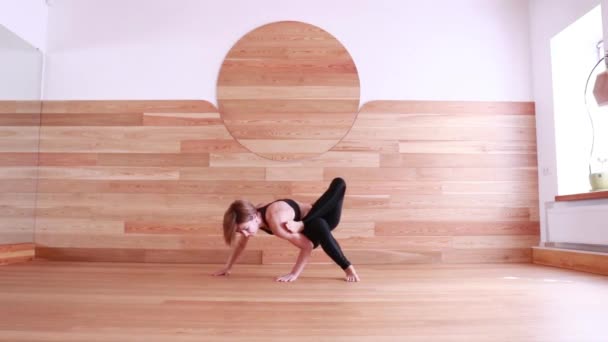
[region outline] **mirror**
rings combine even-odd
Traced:
[[[26,243],[34,243],[34,237],[38,151],[41,105],[40,101],[42,66],[42,53],[38,50],[0,24],[0,211],[0,245]]]
[[[352,126],[358,112],[360,96],[360,84],[357,68],[346,48],[333,36],[319,27],[300,22],[286,21],[264,25],[248,33],[235,44],[224,59],[217,82],[217,99],[219,111],[225,125],[234,138],[250,151],[268,159],[277,160],[287,160],[304,159],[319,155],[329,150],[343,138]]]

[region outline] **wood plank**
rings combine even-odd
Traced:
[[[181,168],[179,171],[179,179],[191,181],[192,180],[218,180],[241,181],[261,181],[266,179],[266,169],[261,167],[217,167],[197,168],[190,167],[192,168]]]
[[[366,237],[370,238],[375,236],[375,229],[374,231],[375,223],[373,222],[340,222],[339,226],[331,233],[338,239],[354,237]]]
[[[214,112],[208,113],[144,113],[143,118],[143,126],[196,126],[217,125],[221,125],[222,121],[218,113]]]
[[[40,153],[40,165],[43,166],[183,166],[187,167],[202,166],[208,166],[209,155],[206,153]]]
[[[214,112],[218,111],[210,102],[202,100],[90,100],[68,101],[53,101],[45,100],[43,108],[43,113],[119,113],[132,112],[161,113],[172,112],[187,113]]]
[[[124,223],[124,232],[128,234],[169,234],[173,235],[180,234],[212,234],[217,235],[221,233],[221,224],[210,222],[196,223],[172,222],[128,221]]]
[[[380,167],[408,167],[431,168],[438,168],[442,167],[453,168],[506,168],[537,167],[537,156],[534,154],[471,154],[446,153],[406,153],[402,154],[380,154]]]
[[[97,161],[98,159],[97,165],[102,166],[151,166],[164,167],[169,166],[192,167],[203,167],[209,165],[209,153],[103,153],[98,155]]]
[[[480,128],[503,127],[509,129],[513,129],[531,127],[535,127],[535,117],[532,115],[520,115],[516,114],[512,115],[502,114],[495,115],[481,114],[450,114],[441,112],[433,113],[370,113],[360,112],[357,117],[356,124],[365,127],[388,127],[392,126],[405,127],[417,127],[423,129],[427,129],[430,127],[440,127],[461,128],[465,127],[474,128]]]
[[[323,180],[323,167],[308,167],[296,168],[274,167],[265,167],[266,172],[265,179],[268,181],[319,181]]]
[[[196,208],[203,209],[217,209],[222,207],[219,203],[223,202],[227,203],[235,198],[233,194],[188,194],[166,193],[123,193],[119,192],[115,193],[89,192],[62,192],[40,193],[36,196],[40,207],[42,208],[54,205],[77,205],[99,206],[104,203],[111,203],[115,206],[120,207],[128,206],[146,208],[144,207],[158,206],[182,208],[192,209]],[[3,195],[7,201],[19,200],[19,202],[28,203],[29,199],[34,197],[32,194],[24,194],[16,193]],[[272,196],[264,194],[254,196],[256,200],[271,200]]]
[[[500,102],[450,101],[395,101],[379,100],[377,101],[371,101],[364,104],[361,109],[361,113],[435,113],[458,114],[487,114],[491,115],[508,114],[535,115],[535,106],[534,102]]]
[[[415,194],[425,196],[429,196],[443,194],[453,195],[462,194],[468,194],[473,196],[477,194],[503,194],[507,195],[515,193],[520,193],[525,194],[521,197],[529,199],[535,197],[536,183],[527,184],[519,182],[498,181],[462,182],[414,181],[352,181],[346,179],[348,194],[357,195],[397,195],[401,196]],[[294,194],[322,194],[327,188],[329,181],[318,182],[310,181],[300,181],[293,184],[292,188]]]
[[[37,127],[40,126],[40,113],[0,113],[0,126],[33,126]]]
[[[527,208],[531,210],[537,207],[538,203],[538,194],[534,193],[521,193],[515,192],[513,193],[505,193],[499,194],[489,193],[481,193],[443,194],[433,195],[407,194],[394,194],[390,195],[389,207],[394,208],[401,208],[405,207],[412,208],[429,208],[434,207],[449,208],[472,207],[510,207],[515,208],[520,207]]]
[[[0,126],[0,152],[17,153],[15,152],[26,153],[38,153],[39,137],[40,128],[36,126]]]
[[[181,141],[181,146],[180,151],[183,153],[238,153],[249,152],[246,148],[234,139],[207,139],[203,140],[185,140]]]
[[[269,195],[289,195],[291,191],[290,183],[284,182],[278,182],[268,183],[264,181],[218,181],[214,180],[206,181],[201,180],[197,181],[147,180],[96,180],[40,179],[38,183],[38,193],[55,193],[59,192],[70,193],[88,192],[111,193],[131,193],[198,194],[235,195],[239,196],[268,194]],[[9,187],[11,183],[7,181],[6,187],[11,192],[18,192]],[[13,184],[14,188],[21,189],[24,185]],[[0,189],[4,188],[0,180]]]
[[[35,177],[23,178],[8,178],[2,177],[0,180],[0,192],[13,192],[35,193],[37,190],[37,181]]]
[[[347,250],[349,260],[355,265],[400,265],[423,264],[435,264],[441,262],[441,251],[435,251],[397,250],[376,249],[372,250],[356,250]]]
[[[42,113],[40,126],[143,126],[143,113]]]
[[[0,113],[3,114],[12,114],[17,112],[17,101],[4,100],[0,100]]]
[[[431,153],[444,154],[448,153],[461,154],[502,154],[527,154],[536,155],[537,148],[535,143],[526,141],[436,141],[399,141],[399,153]]]
[[[523,222],[511,221],[501,222],[491,221],[487,222],[473,221],[450,221],[446,222],[420,221],[404,221],[382,222],[377,222],[375,228],[375,236],[452,236],[483,235],[487,236],[502,235],[514,236],[517,235],[539,235],[540,226],[538,222]]]
[[[496,208],[488,207],[484,208],[466,207],[464,208],[407,208],[391,209],[374,208],[370,209],[360,208],[343,210],[343,220],[354,221],[358,220],[379,222],[384,221],[396,221],[401,220],[446,222],[444,221],[459,221],[466,220],[487,222],[492,220],[499,221],[510,221],[523,222],[530,221],[530,210],[527,208]]]
[[[0,232],[3,232],[0,236],[0,244],[9,244],[27,241],[34,241],[35,221],[34,215],[30,216],[22,217],[4,217],[0,222]]]
[[[573,201],[584,200],[599,199],[608,198],[608,191],[593,191],[595,192],[591,192],[576,194],[571,194],[567,195],[555,196],[555,200],[558,201]]]
[[[17,244],[6,244],[0,245],[0,253],[6,253],[24,251],[29,251],[35,248],[35,244],[31,243],[21,243]]]
[[[287,123],[285,118],[280,122],[272,124],[266,123],[255,123],[261,119],[254,117],[248,116],[248,121],[242,120],[238,122],[231,120],[224,120],[227,127],[230,132],[238,141],[247,140],[271,140],[275,139],[283,141],[294,140],[306,141],[307,140],[330,140],[334,143],[331,146],[335,145],[346,133],[346,129],[337,125],[331,125],[324,122],[313,124],[303,125],[298,123],[298,117],[294,117],[292,121]]]
[[[182,234],[171,235],[167,234],[102,234],[95,232],[81,232],[77,234],[72,233],[42,232],[36,232],[35,240],[38,246],[65,248],[96,248],[113,249],[118,250],[123,249],[127,250],[131,249],[138,250],[142,249],[167,250],[181,250],[194,249],[203,250],[216,249],[222,243],[223,239],[219,234],[216,236],[205,236],[193,235],[185,236]]]
[[[515,235],[511,236],[501,235],[492,236],[484,235],[478,236],[454,236],[452,246],[457,249],[481,249],[486,248],[497,249],[520,248],[525,248],[538,245],[540,239],[538,235]]]
[[[496,182],[492,181],[468,182],[448,182],[442,183],[442,192],[445,194],[460,194],[465,193],[472,194],[503,194],[516,193],[535,194],[537,193],[538,185],[535,180],[532,182],[527,183],[523,182],[497,181]]]
[[[20,207],[33,208],[36,206],[34,205],[36,198],[36,193],[8,192],[2,192],[0,195],[0,206],[5,206],[10,205]]]
[[[16,243],[12,244],[4,244],[0,245],[0,265],[5,265],[25,262],[33,260],[35,256],[35,244],[31,243]]]
[[[332,147],[331,151],[351,151],[367,152],[390,153],[399,153],[399,144],[398,140],[351,140],[341,139],[339,143],[333,147]]]
[[[277,161],[271,161],[255,155],[242,153],[214,153],[210,154],[210,167],[235,167],[239,166],[250,167],[265,167],[269,166],[284,167],[317,167],[321,166],[328,167],[378,167],[380,163],[380,155],[375,153],[349,152],[328,152],[313,159],[303,160],[289,160],[285,162]]]
[[[264,101],[250,100],[226,100],[220,102],[220,107],[221,117],[225,120],[235,120],[235,123],[251,122],[251,116],[256,118],[255,123],[258,120],[263,120],[267,123],[291,122],[295,119],[297,123],[306,125],[318,123],[325,120],[330,124],[335,125],[344,124],[351,126],[355,118],[353,114],[357,109],[353,100],[329,99],[317,99],[313,101],[305,99],[273,100],[269,99],[264,99]],[[249,115],[245,116],[241,115],[241,110],[243,110]]]
[[[442,194],[441,184],[437,182],[391,181],[350,181],[350,179],[346,179],[347,189],[347,197],[351,195],[361,195],[365,196],[378,195],[407,194]],[[327,190],[330,180],[321,182],[305,181],[294,182],[292,185],[292,194],[297,195],[306,195],[319,196]]]
[[[502,249],[494,248],[470,249],[448,249],[443,252],[442,261],[449,264],[476,263],[530,263],[532,259],[532,250],[531,246],[527,248],[506,248]]]
[[[468,127],[473,128],[496,127],[503,127],[512,129],[535,126],[535,120],[533,115],[505,114],[453,114],[442,112],[421,113],[385,112],[368,112],[360,111],[357,116],[357,125],[375,127],[387,127],[391,126],[408,127],[415,127],[423,129],[431,127],[442,127],[459,128]]]
[[[350,168],[344,167],[324,167],[324,179],[329,181],[336,177],[340,177],[351,180],[362,181],[408,181],[412,180],[421,181],[427,180],[440,181],[506,181],[529,182],[536,182],[538,172],[536,167],[524,168],[517,168],[513,167],[503,168],[438,167],[409,167],[385,167],[381,168],[367,167],[354,167]]]
[[[38,233],[51,234],[55,233],[70,234],[87,234],[92,233],[108,235],[118,235],[124,233],[124,224],[123,220],[95,219],[89,219],[83,218],[79,219],[67,218],[49,218],[38,215],[36,218],[35,227],[35,232]]]
[[[214,126],[161,127],[127,127],[56,127],[50,126],[42,128],[40,132],[40,152],[75,152],[88,153],[95,152],[118,153],[179,153],[181,148],[181,141],[199,139],[203,137],[210,139],[227,139],[231,137],[227,130],[221,125]]]
[[[35,211],[36,209],[34,208],[35,202],[33,201],[29,203],[29,207],[24,207],[17,205],[13,204],[3,205],[0,209],[0,215],[4,218],[23,218],[34,217]]]
[[[39,164],[41,167],[50,166],[97,166],[99,153],[39,153]]]
[[[47,180],[59,179],[58,180],[64,179],[72,181],[83,180],[121,180],[148,181],[179,180],[179,169],[166,167],[118,167],[114,166],[96,167],[84,167],[41,167],[39,170],[39,178]]]
[[[440,251],[450,247],[454,238],[445,236],[411,236],[407,237],[393,236],[377,236],[372,238],[364,237],[351,237],[338,240],[339,243],[344,250],[354,249],[361,250],[381,250],[424,251]]]
[[[437,251],[406,251],[377,249],[375,250],[366,250],[358,249],[356,250],[345,250],[344,252],[350,262],[354,265],[386,265],[425,264],[438,263],[441,259],[441,252]],[[267,250],[263,252],[263,265],[282,264],[293,264],[297,258],[299,252],[292,250],[275,249],[271,250]],[[310,260],[309,264],[329,264],[334,265],[334,263],[326,254],[319,250],[315,250]]]
[[[20,101],[16,101],[16,113],[29,113],[40,114],[41,112],[42,106],[44,101],[36,100],[22,100]]]
[[[502,127],[444,127],[440,125],[422,128],[418,127],[399,126],[395,125],[391,126],[372,127],[361,125],[356,121],[352,128],[344,138],[348,140],[361,140],[365,141],[384,140],[393,140],[434,141],[438,140],[447,141],[484,141],[497,142],[518,141],[531,143],[536,141],[536,129],[533,127],[525,127],[514,129]]]
[[[317,140],[307,139],[294,139],[290,138],[286,139],[240,139],[239,141],[244,147],[261,155],[271,159],[273,154],[310,154],[314,156],[318,150],[327,151],[331,149],[336,143],[335,139],[321,139]]]
[[[333,99],[358,101],[359,97],[359,89],[358,84],[354,86],[328,86],[316,85],[304,86],[300,85],[291,87],[279,86],[218,86],[218,101],[227,100],[252,100],[259,99],[282,100],[295,98],[300,99],[312,98],[313,99]]]
[[[270,249],[268,250],[264,250],[262,254],[262,264],[266,265],[279,264],[294,264],[297,259],[298,255],[298,251],[291,249]],[[309,260],[309,264],[328,264],[332,263],[331,259],[327,255],[320,250],[313,251]]]
[[[18,166],[12,166],[8,167],[3,167],[5,168],[0,167],[0,181],[3,180],[31,180],[35,182],[38,174],[38,168],[35,166],[28,166],[24,167]],[[14,192],[19,192],[22,190],[11,191]]]
[[[608,254],[604,253],[573,250],[568,250],[555,248],[541,247],[533,247],[533,263],[541,265],[563,268],[579,271],[599,274],[608,275]]]
[[[0,167],[23,166],[38,166],[38,153],[27,153],[5,152],[0,152]]]

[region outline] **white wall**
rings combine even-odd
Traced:
[[[377,99],[482,100],[532,101],[528,24],[528,2],[524,0],[438,0],[434,1],[404,0],[318,0],[296,1],[274,0],[88,0],[53,0],[49,9],[48,52],[46,70],[45,99],[204,99],[216,104],[215,86],[220,66],[225,55],[237,40],[251,30],[266,23],[284,20],[297,20],[319,26],[334,35],[350,52],[358,67],[361,83],[361,103]]]
[[[40,99],[40,94],[42,67],[42,55],[40,51],[36,49],[4,27],[0,27],[0,100],[36,100]]]
[[[556,161],[555,126],[553,111],[553,97],[551,67],[551,56],[550,39],[599,4],[600,0],[530,0],[530,26],[534,100],[536,104],[536,118],[539,165],[539,187],[541,230],[541,241],[547,241],[546,207],[546,202],[552,202],[557,194]],[[608,21],[604,16],[604,22],[608,23]]]
[[[10,30],[33,46],[43,51],[45,50],[46,40],[47,18],[48,12],[45,0],[0,0],[0,24]]]

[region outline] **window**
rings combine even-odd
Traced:
[[[598,44],[602,39],[602,26],[601,7],[598,6],[551,39],[552,80],[553,84],[557,170],[558,194],[562,195],[576,193],[582,193],[590,191],[589,174],[590,157],[592,144],[592,128],[584,98],[584,90],[588,75],[603,53],[603,49],[598,57]],[[598,134],[597,131],[602,127],[595,127],[594,160],[608,152],[608,133]],[[591,96],[590,107],[591,113],[594,117],[594,125],[599,126],[600,122],[595,122],[603,118],[608,119],[608,113],[600,113],[591,94],[593,89],[589,89],[587,96]],[[596,69],[597,73],[605,68],[603,63]],[[591,79],[591,88],[595,78]],[[604,166],[608,167],[608,162]]]

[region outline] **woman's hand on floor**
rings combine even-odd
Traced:
[[[290,273],[276,278],[276,281],[281,282],[291,282],[295,281],[298,277],[299,275],[294,273]]]

